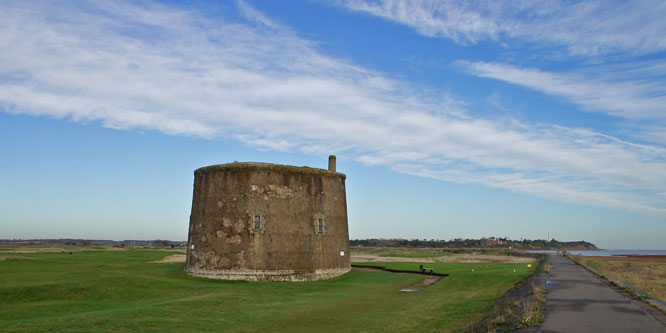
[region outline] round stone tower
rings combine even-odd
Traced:
[[[194,190],[188,241],[186,271],[188,275],[220,279],[262,281],[310,281],[335,277],[350,271],[350,260],[345,183],[346,175],[335,172],[335,156],[330,156],[329,161],[329,170],[260,163],[231,163],[200,168],[195,171]]]

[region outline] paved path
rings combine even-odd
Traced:
[[[545,307],[545,320],[540,329],[541,332],[666,332],[666,327],[627,298],[623,296],[602,282],[590,272],[579,266],[567,258],[552,255],[551,260],[551,266],[547,286],[548,290]]]

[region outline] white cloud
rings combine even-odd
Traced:
[[[388,166],[397,171],[459,182],[473,182],[568,201],[601,205],[666,216],[663,196],[666,191],[666,152],[658,147],[636,145],[591,131],[540,124],[528,124],[509,119],[504,122],[469,115],[463,102],[419,94],[406,83],[321,54],[312,45],[244,4],[240,5],[249,22],[205,18],[200,14],[151,3],[141,6],[121,1],[68,3],[25,1],[4,3],[0,18],[0,45],[12,45],[0,49],[0,107],[6,112],[103,122],[105,126],[122,129],[145,128],[173,134],[204,137],[232,137],[255,146],[275,150],[298,150],[311,154],[339,153],[369,164]]]
[[[609,53],[624,52],[634,54],[643,54],[666,50],[666,26],[663,22],[663,18],[666,14],[666,4],[662,1],[583,1],[573,3],[569,1],[467,1],[458,0],[440,1],[416,0],[339,0],[338,4],[351,10],[369,14],[411,27],[426,36],[448,38],[462,44],[474,44],[484,40],[489,40],[513,43],[528,43],[548,47],[553,46],[566,48],[571,55],[604,55]]]
[[[583,110],[606,114],[635,121],[640,131],[630,136],[656,143],[664,143],[663,134],[646,127],[645,123],[652,121],[651,127],[664,128],[666,97],[666,66],[658,53],[666,51],[666,26],[663,19],[666,14],[666,1],[639,1],[635,2],[617,1],[525,1],[495,2],[490,1],[364,0],[338,0],[337,4],[355,12],[365,13],[407,26],[426,36],[450,39],[462,45],[476,44],[486,40],[510,49],[512,62],[530,62],[529,67],[513,65],[501,62],[471,61],[457,62],[474,75],[504,81],[565,99],[580,106]],[[556,68],[569,67],[564,71],[542,70],[552,65]],[[553,59],[564,60],[569,62],[548,62]]]
[[[545,193],[551,198],[566,202],[578,203],[583,202],[594,205],[634,211],[654,215],[662,216],[666,215],[665,201],[662,193],[649,197],[628,192],[611,191],[607,188],[598,188],[600,184],[589,181],[563,181],[561,178],[536,174],[531,175],[519,172],[487,175],[460,167],[454,167],[435,169],[426,166],[415,164],[405,164],[396,168],[401,172],[414,175],[455,182],[480,182],[488,186],[541,196]]]
[[[551,95],[562,97],[580,105],[585,109],[625,118],[638,120],[651,119],[663,121],[666,117],[664,110],[666,103],[666,87],[663,83],[666,76],[666,66],[660,63],[635,63],[619,68],[615,66],[603,66],[567,73],[553,73],[531,68],[521,68],[506,64],[499,63],[473,62],[460,61],[459,64],[476,76],[497,79],[522,86]]]

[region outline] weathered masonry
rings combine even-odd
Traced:
[[[330,278],[349,272],[351,268],[349,248],[345,182],[346,176],[335,171],[335,155],[329,158],[329,170],[262,163],[232,163],[205,167],[195,170],[194,190],[188,242],[186,271],[189,275],[218,279],[264,281],[309,281]]]

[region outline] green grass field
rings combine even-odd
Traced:
[[[5,254],[0,266],[0,331],[272,331],[396,331],[451,331],[460,330],[479,320],[491,310],[495,300],[514,284],[529,275],[532,270],[521,264],[491,264],[427,263],[438,272],[451,274],[439,282],[418,292],[407,293],[398,291],[424,280],[422,275],[389,273],[378,271],[356,270],[335,279],[316,282],[285,282],[259,283],[211,280],[189,277],[183,273],[183,264],[149,264],[175,252],[137,249],[121,251],[83,251],[72,254],[40,253]],[[417,270],[419,263],[381,263],[392,268]]]
[[[404,249],[400,248],[389,248],[367,249],[360,249],[356,248],[351,250],[353,253],[362,254],[369,254],[377,256],[386,257],[420,258],[433,258],[445,256],[452,256],[453,253],[440,250],[432,249],[416,249],[408,248]]]

